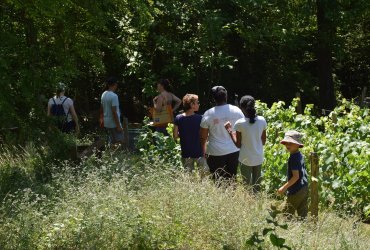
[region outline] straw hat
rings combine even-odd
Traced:
[[[292,130],[293,131],[287,131],[285,134],[284,138],[280,143],[285,145],[285,144],[289,142],[289,143],[293,143],[299,145],[300,148],[304,147],[301,140],[302,138],[302,134],[296,131]]]

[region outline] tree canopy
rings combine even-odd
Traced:
[[[155,82],[160,78],[168,78],[172,80],[177,95],[193,92],[199,94],[204,108],[208,106],[210,86],[220,84],[228,88],[230,96],[248,94],[269,103],[278,100],[291,100],[299,91],[306,102],[317,103],[324,108],[332,108],[337,92],[349,98],[359,95],[362,87],[369,85],[370,59],[370,2],[366,0],[319,0],[315,1],[239,0],[190,0],[186,1],[170,0],[163,1],[151,0],[67,0],[63,1],[45,0],[33,0],[27,1],[5,0],[0,3],[0,113],[1,127],[26,127],[40,125],[45,113],[46,100],[54,91],[55,84],[60,81],[68,84],[68,93],[76,102],[79,114],[87,117],[98,108],[100,95],[106,78],[112,75],[119,77],[122,83],[120,95],[124,114],[133,120],[140,120],[144,114],[143,107],[154,93]]]

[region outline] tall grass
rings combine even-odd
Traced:
[[[210,180],[187,175],[177,170],[172,170],[162,164],[148,164],[147,160],[129,157],[125,154],[114,155],[107,153],[100,159],[91,157],[78,166],[73,166],[65,162],[63,170],[54,171],[53,181],[44,186],[44,195],[25,188],[7,196],[0,206],[0,249],[184,249],[248,249],[245,242],[253,232],[260,231],[267,226],[266,218],[268,207],[275,201],[265,194],[260,194],[256,198],[239,185],[219,188]],[[329,211],[321,211],[318,225],[290,221],[288,230],[278,231],[279,235],[287,239],[287,244],[296,249],[367,249],[370,244],[369,229],[361,224],[356,224],[356,218],[339,218]],[[263,249],[273,249],[272,245],[267,242]],[[154,159],[150,161],[159,162]]]

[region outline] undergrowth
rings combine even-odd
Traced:
[[[78,166],[65,162],[62,169],[54,170],[52,181],[43,187],[43,192],[36,192],[28,187],[7,196],[0,205],[0,249],[191,249],[250,249],[249,240],[253,234],[271,226],[265,218],[269,216],[268,209],[274,201],[265,192],[255,197],[238,184],[218,188],[210,179],[201,179],[196,175],[188,175],[165,164],[158,159],[139,158],[122,153],[112,153],[106,152],[102,158],[90,157]],[[287,229],[276,228],[274,232],[283,240],[284,244],[294,249],[366,249],[370,243],[368,236],[369,231],[361,224],[355,224],[356,218],[339,218],[329,211],[322,211],[317,225],[310,222],[305,223],[292,221],[287,224]],[[275,249],[271,241],[265,241],[261,244],[262,249]],[[284,223],[283,218],[278,218],[279,223]]]

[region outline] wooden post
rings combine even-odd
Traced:
[[[301,98],[300,92],[296,92],[296,98],[300,99],[298,100],[298,104],[296,110],[298,114],[303,114],[303,112]]]
[[[361,97],[360,100],[360,107],[364,107],[365,106],[365,102],[367,90],[367,87],[364,87],[362,91]]]
[[[313,221],[317,222],[318,218],[319,202],[318,180],[319,170],[319,160],[318,155],[316,152],[312,152],[311,155],[311,193],[310,191],[311,199],[311,205],[310,207],[311,217]]]

